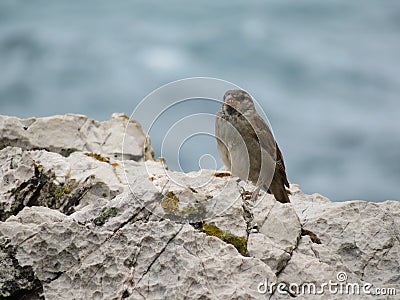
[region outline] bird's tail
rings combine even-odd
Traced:
[[[285,183],[285,181],[283,177],[275,173],[275,175],[269,187],[270,192],[273,194],[276,200],[282,203],[289,203],[290,201],[288,196],[288,192],[285,187],[285,186],[289,186],[289,184],[286,185],[287,179]]]
[[[274,191],[273,193],[276,200],[282,203],[289,203],[290,201],[287,191],[284,187],[280,187],[278,192],[277,190],[276,194]]]

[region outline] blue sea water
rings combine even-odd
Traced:
[[[303,0],[245,1],[209,1],[187,2],[175,0],[161,2],[151,1],[109,1],[103,0],[74,3],[70,1],[45,1],[1,0],[0,5],[0,114],[22,117],[43,116],[72,112],[85,114],[96,119],[107,120],[113,112],[124,112],[129,115],[146,95],[163,84],[186,77],[207,76],[228,80],[251,92],[266,113],[285,157],[289,181],[300,184],[306,193],[318,192],[336,201],[355,199],[378,201],[400,198],[400,2],[396,0],[330,1]],[[179,159],[185,171],[196,169],[200,157],[205,153],[215,153],[215,145],[204,137],[184,143]],[[152,140],[156,151],[159,155],[162,135],[153,129]],[[199,105],[199,110],[211,111],[217,109],[214,105]],[[190,109],[182,108],[180,114],[193,113],[195,105]]]

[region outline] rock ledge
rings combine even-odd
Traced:
[[[166,170],[163,160],[154,161],[150,143],[140,125],[122,114],[114,114],[109,121],[99,122],[80,115],[70,115],[20,120],[14,117],[0,116],[0,268],[0,298],[11,299],[285,299],[298,296],[304,299],[315,298],[312,290],[300,295],[301,287],[314,285],[317,289],[330,282],[363,286],[371,284],[370,292],[380,291],[381,295],[331,293],[325,288],[324,295],[331,299],[353,298],[366,299],[394,299],[393,292],[400,293],[400,201],[388,201],[377,203],[361,201],[333,202],[319,194],[305,195],[296,184],[291,184],[291,204],[280,204],[269,194],[262,194],[256,202],[250,201],[248,195],[255,188],[232,177],[206,170],[185,174]]]

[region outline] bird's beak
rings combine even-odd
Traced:
[[[226,96],[224,102],[228,105],[232,107],[235,107],[237,103],[237,102],[231,95],[227,95],[229,96]]]

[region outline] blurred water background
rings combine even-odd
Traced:
[[[210,76],[228,80],[251,92],[266,112],[285,157],[289,181],[300,184],[306,193],[318,192],[336,201],[355,199],[379,201],[400,198],[400,2],[396,0],[330,1],[303,0],[247,1],[138,1],[46,1],[0,0],[0,114],[26,117],[70,113],[81,113],[100,120],[107,120],[113,112],[124,112],[130,115],[135,106],[150,92],[161,85],[182,78],[196,76]],[[185,171],[196,169],[198,157],[209,142],[201,140],[183,145],[180,159]],[[159,155],[160,136],[153,136],[153,145]]]

